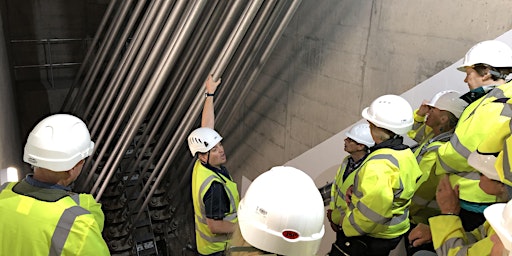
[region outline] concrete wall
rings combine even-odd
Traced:
[[[359,120],[361,111],[374,99],[384,94],[401,94],[461,59],[469,48],[479,41],[496,38],[512,28],[512,17],[508,13],[512,5],[510,1],[457,1],[339,0],[303,0],[296,14],[253,87],[240,114],[239,128],[233,135],[233,141],[243,141],[236,145],[229,145],[229,137],[226,141],[231,167],[237,177],[245,176],[251,180],[269,167],[285,163],[322,142]]]
[[[379,96],[386,94],[402,94],[446,68],[452,70],[449,80],[445,75],[432,83],[443,83],[442,87],[465,91],[464,74],[460,72],[453,72],[454,64],[461,59],[469,48],[479,41],[497,38],[512,28],[512,17],[508,14],[512,6],[511,1],[449,1],[351,0],[304,0],[254,86],[239,116],[239,126],[231,140],[243,142],[236,145],[230,145],[228,135],[225,143],[230,157],[229,169],[240,182],[242,193],[254,178],[274,165],[292,164],[300,168],[297,159],[312,169],[326,161],[340,162],[345,154],[343,150],[343,130],[361,119],[361,110]],[[424,99],[428,99],[439,90],[423,86],[421,91],[408,93],[407,97],[414,108]],[[337,138],[339,145],[337,152],[318,151],[315,157],[303,156],[326,141],[335,144],[331,138]],[[327,226],[326,234],[319,256],[329,250],[329,242],[334,239],[332,230]],[[314,175],[319,186],[334,176],[336,165],[331,171]],[[313,170],[303,170],[309,173]]]

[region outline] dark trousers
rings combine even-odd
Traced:
[[[388,239],[376,238],[368,236],[346,237],[342,230],[341,232],[337,232],[337,238],[335,243],[329,254],[330,256],[334,256],[347,254],[351,256],[388,256],[391,250],[395,249],[403,236],[400,236],[396,238]],[[338,252],[338,248],[344,252]]]

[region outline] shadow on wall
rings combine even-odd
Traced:
[[[290,127],[291,120],[297,117],[295,113],[302,110],[290,109],[298,99],[289,97],[297,92],[309,90],[313,86],[317,88],[321,86],[311,84],[311,76],[322,76],[321,71],[326,62],[327,54],[324,50],[329,42],[340,41],[343,35],[327,32],[325,26],[326,19],[335,24],[336,18],[352,9],[358,7],[356,3],[350,3],[332,2],[328,5],[320,5],[313,1],[302,1],[295,15],[257,79],[252,86],[252,91],[247,95],[243,108],[239,109],[238,119],[228,123],[225,134],[230,134],[225,145],[230,158],[230,163],[234,178],[238,181],[242,180],[243,175],[251,181],[260,174],[273,166],[282,164],[300,150],[296,148],[290,149],[291,140],[300,141],[299,135],[310,131],[292,131]],[[303,143],[304,150],[313,146],[314,141],[310,140],[296,143]],[[321,16],[325,19],[313,19]],[[339,13],[342,8],[344,13]],[[265,154],[261,153],[264,148]],[[317,36],[320,32],[322,36]]]

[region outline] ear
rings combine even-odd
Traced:
[[[492,76],[489,71],[489,69],[486,74],[483,76],[482,77],[482,81],[492,80]]]
[[[357,146],[359,151],[364,151],[366,147],[365,145],[358,143]]]
[[[208,154],[204,153],[197,152],[198,158],[200,161],[205,163],[207,160],[207,155]]]

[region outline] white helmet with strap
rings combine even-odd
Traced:
[[[374,100],[369,107],[365,108],[362,112],[362,117],[374,124],[375,126],[389,130],[400,135],[406,134],[412,127],[414,122],[413,115],[413,111],[411,105],[402,97],[395,95],[383,95]]]
[[[366,145],[368,147],[372,147],[375,143],[372,138],[370,129],[368,123],[362,123],[360,124],[354,125],[350,130],[346,132],[346,136],[360,144]]]
[[[197,152],[203,153],[207,152],[218,144],[223,138],[213,129],[206,127],[196,128],[187,138],[189,149],[191,152],[192,156],[195,156]]]
[[[469,67],[473,66],[477,64],[486,64],[493,67],[497,68],[504,67],[512,67],[512,49],[508,45],[503,42],[496,40],[487,40],[476,44],[467,52],[463,60],[462,65],[457,68],[460,71],[465,72],[465,67]]]
[[[95,142],[91,141],[89,130],[82,120],[72,115],[66,114],[56,114],[45,118],[35,126],[29,135],[25,146],[23,160],[33,166],[39,167],[58,172],[67,171],[73,168],[78,162],[92,154]]]
[[[435,95],[427,105],[443,110],[447,111],[453,114],[455,117],[460,118],[460,116],[464,110],[468,103],[461,99],[460,98],[461,94],[459,92],[452,90],[447,90],[439,92]]]
[[[261,250],[282,255],[315,255],[318,250],[325,231],[324,226],[324,203],[319,191],[312,179],[305,173],[295,168],[286,166],[278,166],[260,175],[251,183],[244,197],[240,202],[238,212],[238,218],[241,233],[246,242]]]

